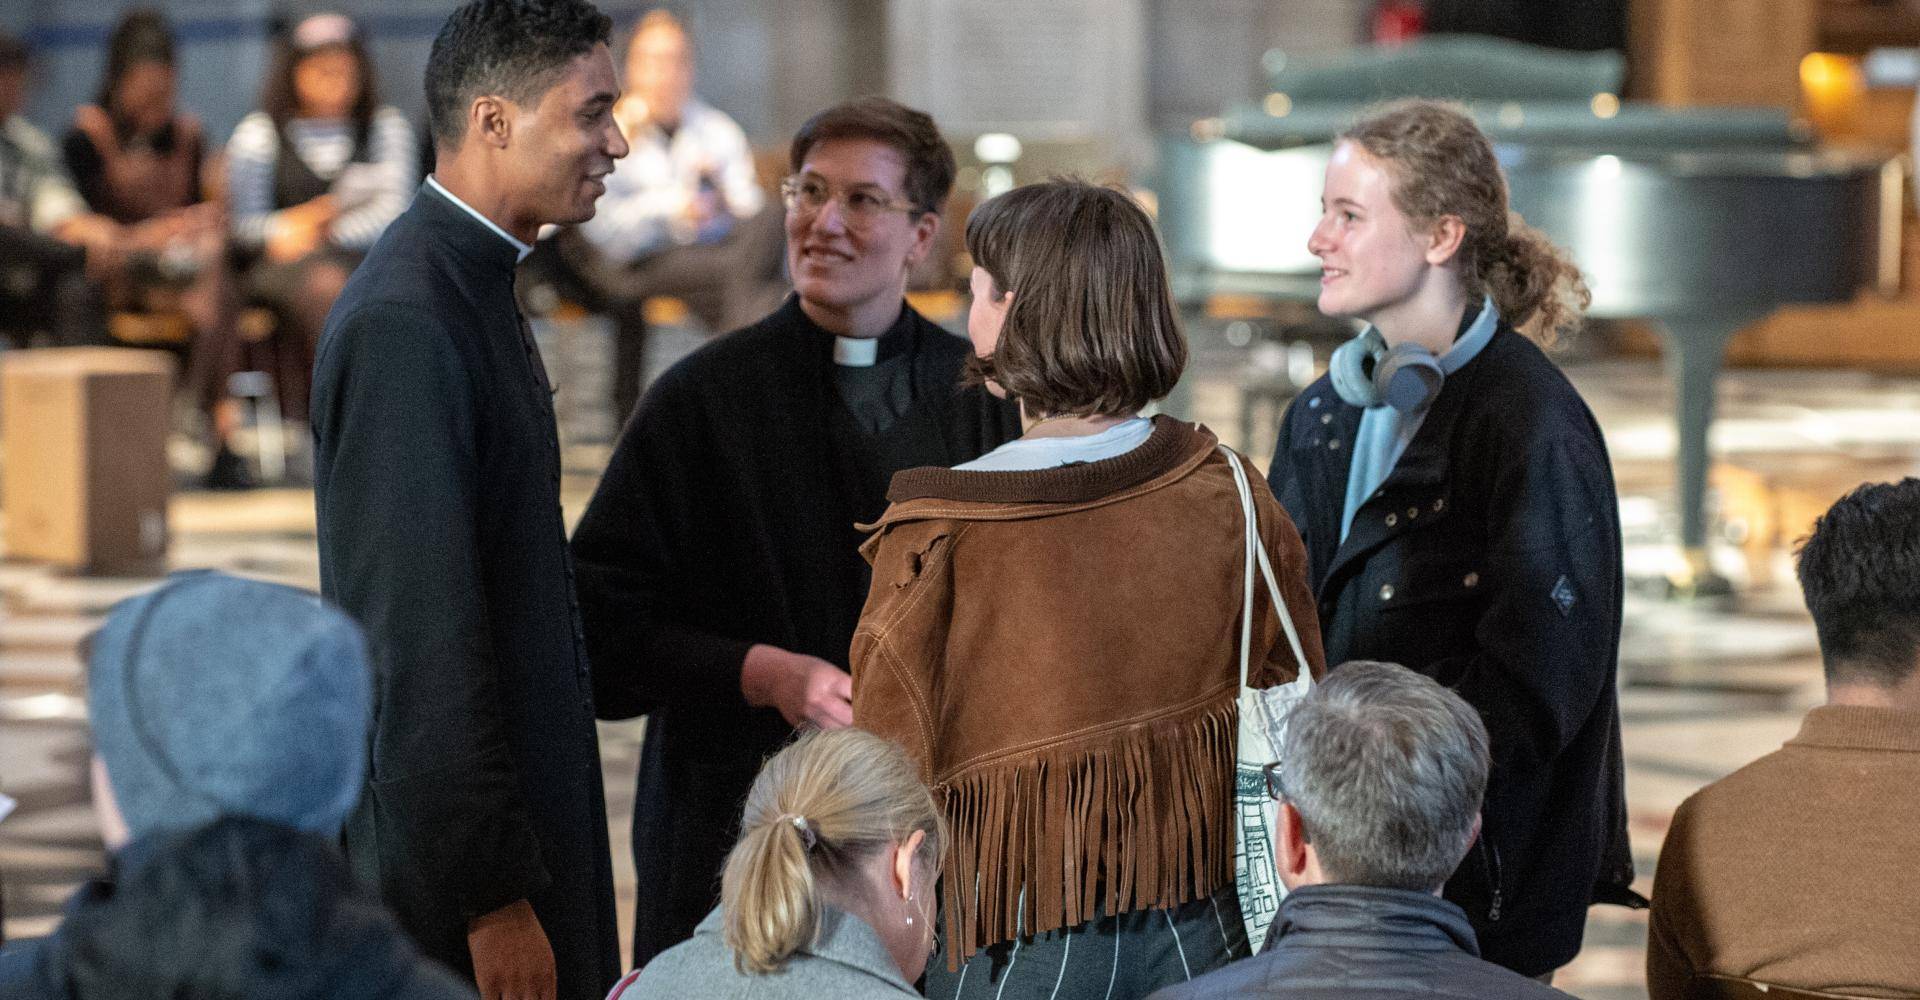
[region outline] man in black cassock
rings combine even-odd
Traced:
[[[473,978],[484,997],[599,999],[619,976],[618,940],[591,687],[559,502],[560,466],[551,391],[513,294],[514,268],[543,224],[585,221],[625,143],[610,114],[617,92],[606,18],[584,0],[475,0],[452,14],[433,44],[425,80],[438,164],[406,213],[393,223],[357,270],[332,310],[318,353],[312,407],[322,591],[366,627],[376,664],[375,726],[368,783],[344,834],[347,854],[430,956]]]
[[[597,703],[603,719],[650,715],[641,760],[633,835],[638,891],[635,966],[688,937],[717,900],[720,871],[737,831],[743,798],[761,763],[801,726],[839,727],[851,724],[849,646],[870,582],[855,524],[879,517],[892,473],[912,466],[961,464],[1020,434],[1016,410],[958,382],[971,345],[921,317],[904,300],[908,270],[930,251],[955,171],[953,155],[929,116],[881,98],[865,98],[823,111],[804,126],[791,145],[792,175],[784,185],[789,266],[797,292],[776,312],[697,351],[658,378],[632,417],[573,539]]]

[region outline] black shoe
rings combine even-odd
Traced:
[[[259,485],[248,462],[224,444],[217,449],[210,468],[203,481],[203,486],[210,490],[249,490]]]

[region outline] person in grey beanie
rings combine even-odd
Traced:
[[[349,618],[308,592],[210,571],[176,572],[153,591],[119,602],[85,646],[89,714],[95,748],[92,773],[95,808],[109,856],[108,877],[84,885],[69,904],[66,925],[51,937],[12,945],[0,952],[0,997],[81,998],[72,981],[72,942],[63,938],[68,925],[95,924],[114,909],[149,914],[157,922],[173,909],[147,892],[131,899],[116,886],[180,885],[181,879],[149,877],[148,866],[175,865],[176,845],[215,823],[236,820],[333,844],[364,783],[371,727],[372,672],[363,635]],[[373,965],[387,970],[388,997],[470,997],[457,980],[419,956],[377,905],[342,908],[393,943]],[[252,883],[259,894],[352,900],[361,889],[328,877],[322,866],[294,865],[275,869],[275,879]],[[144,996],[137,983],[122,981],[116,996]],[[193,956],[174,955],[174,963],[190,967]]]

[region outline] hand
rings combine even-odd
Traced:
[[[63,221],[52,233],[56,238],[73,246],[81,247],[85,252],[85,269],[90,280],[98,285],[108,282],[121,270],[125,257],[125,249],[122,245],[123,230],[119,225],[103,215],[85,213]]]
[[[110,160],[118,156],[120,151],[117,134],[107,113],[97,105],[83,104],[75,109],[75,127],[87,136],[104,159]]]
[[[557,974],[551,946],[529,902],[522,899],[469,922],[468,943],[481,1000],[557,1000]]]
[[[690,238],[716,218],[719,210],[716,196],[707,192],[703,192],[690,199],[681,211],[679,221],[688,233]]]
[[[300,259],[318,250],[324,242],[324,228],[309,224],[298,218],[284,219],[270,227],[264,249],[268,260],[275,263],[289,263]]]
[[[763,644],[750,647],[742,666],[741,689],[749,704],[758,707],[776,707],[795,729],[811,726],[823,729],[845,728],[852,725],[851,676],[846,672],[828,661]]]
[[[323,231],[332,224],[339,214],[339,206],[334,196],[328,193],[278,212],[278,218],[283,225]]]
[[[337,214],[336,205],[331,195],[324,195],[279,212],[269,230],[265,247],[267,259],[276,263],[285,263],[297,260],[319,249],[325,242],[327,231]]]

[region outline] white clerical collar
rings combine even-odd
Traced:
[[[835,364],[843,367],[864,368],[874,366],[877,362],[880,343],[880,338],[855,338],[836,336],[834,341],[833,358]]]
[[[425,182],[454,204],[469,214],[514,247],[518,255],[516,260],[524,260],[532,251],[534,247],[517,239],[487,217],[441,185],[433,175],[429,174]]]

